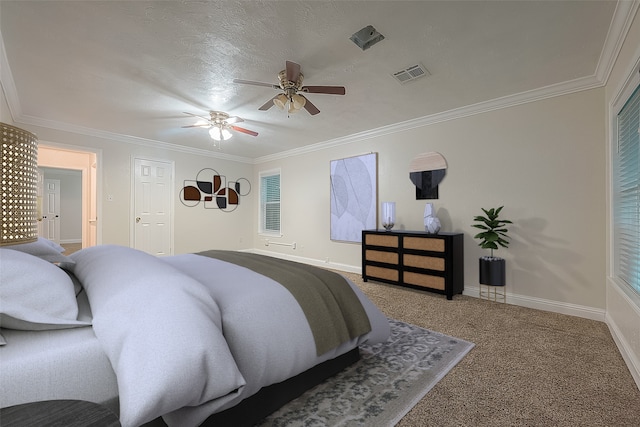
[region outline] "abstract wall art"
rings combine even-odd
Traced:
[[[427,199],[438,199],[439,195],[438,186],[445,176],[447,167],[446,161],[442,155],[436,152],[429,152],[417,155],[411,162],[409,168],[410,179],[416,188],[416,200]]]
[[[377,152],[369,154],[331,161],[330,168],[330,240],[349,242],[361,242],[362,229],[375,229],[377,222]]]
[[[239,206],[241,197],[249,194],[251,190],[250,182],[245,178],[240,178],[235,181],[227,181],[226,177],[218,173],[214,169],[206,168],[197,173],[196,180],[184,180],[182,188],[180,192],[180,199],[183,204],[188,207],[194,207],[202,203],[205,209],[217,209],[226,212],[232,212]]]

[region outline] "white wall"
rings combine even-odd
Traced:
[[[101,213],[98,220],[102,230],[102,244],[118,244],[128,246],[130,242],[130,228],[133,217],[131,210],[131,202],[132,158],[138,157],[164,161],[171,161],[175,162],[174,217],[175,254],[193,252],[209,249],[246,249],[252,246],[252,229],[255,218],[253,200],[257,191],[257,184],[252,181],[253,165],[240,162],[208,157],[206,152],[194,154],[117,141],[110,139],[83,135],[35,126],[19,125],[23,128],[33,132],[38,136],[40,143],[51,146],[61,145],[70,148],[88,148],[101,150],[102,154],[98,173]],[[201,206],[187,207],[180,202],[179,191],[184,180],[193,180],[202,168],[212,168],[232,181],[238,178],[248,178],[254,188],[247,196],[242,198],[238,207],[234,212],[227,213],[219,210],[205,209]],[[113,196],[113,200],[107,200],[107,195]]]
[[[618,282],[612,278],[612,251],[611,212],[607,209],[606,244],[607,277],[606,282],[606,310],[607,322],[622,354],[638,386],[640,386],[640,297],[625,285]],[[637,75],[640,64],[640,17],[637,13],[635,19],[628,33],[606,87],[606,104],[608,108],[606,119],[607,132],[610,137],[613,122],[616,112],[613,108],[628,79],[635,75],[637,84]],[[607,193],[606,202],[607,206],[611,206],[611,178],[607,174]],[[605,149],[607,154],[611,153],[611,139],[608,139]]]
[[[423,230],[424,200],[415,200],[415,188],[409,179],[408,165],[417,154],[433,151],[441,153],[448,162],[447,174],[439,188],[439,199],[433,201],[444,230],[465,233],[465,288],[468,293],[478,292],[478,257],[486,254],[472,237],[476,229],[471,227],[475,215],[482,213],[480,209],[504,205],[503,216],[513,221],[511,246],[496,253],[507,259],[507,291],[520,305],[543,306],[555,305],[554,310],[603,319],[605,304],[605,229],[605,163],[603,145],[605,138],[604,114],[604,89],[594,89],[458,119],[364,140],[355,143],[258,164],[254,173],[255,182],[260,171],[280,167],[282,171],[283,242],[296,241],[298,249],[262,246],[256,233],[255,246],[266,250],[359,268],[361,261],[360,245],[332,242],[329,237],[329,164],[331,160],[372,152],[378,152],[379,201],[396,201],[396,229]]]
[[[440,198],[433,201],[445,230],[465,233],[465,287],[467,294],[477,292],[477,258],[484,254],[473,238],[472,218],[484,207],[504,205],[504,216],[514,221],[511,248],[497,252],[507,259],[507,289],[510,302],[603,319],[605,306],[605,208],[602,202],[605,198],[605,89],[601,88],[548,99],[386,135],[375,136],[352,143],[252,165],[66,132],[33,126],[26,127],[37,134],[41,141],[102,149],[101,171],[102,243],[130,244],[131,157],[136,156],[176,161],[175,254],[211,248],[243,249],[255,248],[281,254],[355,270],[360,266],[360,245],[329,240],[329,164],[331,160],[372,152],[378,152],[379,200],[395,200],[397,204],[397,229],[422,229],[424,201],[415,200],[415,190],[408,177],[408,164],[419,153],[439,151],[448,161],[447,175],[440,187]],[[234,213],[226,213],[182,206],[178,198],[179,184],[208,166],[230,178],[249,177],[254,189]],[[282,169],[283,233],[282,242],[297,242],[297,249],[273,246],[265,247],[257,231],[258,172],[278,167]],[[105,201],[107,194],[113,195],[113,202]]]
[[[505,204],[504,216],[514,221],[511,248],[498,251],[507,261],[508,302],[596,318],[606,318],[620,349],[640,385],[640,302],[638,296],[622,288],[610,278],[611,243],[608,162],[609,107],[640,56],[640,19],[636,16],[605,87],[435,124],[393,134],[368,138],[350,144],[251,165],[150,147],[131,145],[103,138],[89,137],[50,129],[20,125],[47,142],[101,148],[104,154],[99,178],[102,184],[103,243],[129,244],[131,157],[137,156],[176,161],[176,193],[181,180],[192,178],[201,168],[210,167],[231,178],[250,177],[253,190],[236,212],[228,214],[181,206],[176,196],[175,222],[176,254],[211,248],[243,249],[252,247],[272,253],[340,267],[355,270],[360,267],[360,246],[355,244],[332,242],[329,238],[329,164],[331,160],[372,152],[378,152],[379,201],[396,200],[398,229],[422,229],[422,214],[425,201],[415,201],[413,188],[408,178],[407,166],[414,156],[422,152],[439,151],[447,160],[449,168],[440,189],[440,198],[433,201],[445,230],[465,233],[465,293],[477,292],[477,258],[483,254],[473,239],[472,219],[482,208]],[[297,242],[297,249],[274,246],[265,247],[257,231],[258,172],[274,168],[282,168],[283,232],[282,242]],[[6,99],[3,93],[0,97],[0,120],[12,124]],[[105,202],[106,194],[114,194],[114,202]]]

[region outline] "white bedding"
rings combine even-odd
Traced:
[[[2,347],[0,354],[0,407],[4,407],[36,401],[58,399],[74,399],[90,401],[105,405],[117,413],[118,395],[116,377],[109,361],[91,327],[38,331],[28,331],[1,329],[8,344]],[[87,321],[88,302],[85,294],[81,293],[78,298],[80,317]]]
[[[87,294],[93,313],[93,327],[68,330],[40,331],[37,345],[28,338],[30,332],[2,330],[9,345],[0,348],[1,362],[11,359],[12,369],[0,369],[2,406],[47,399],[74,398],[112,405],[114,396],[119,396],[120,419],[123,427],[137,426],[161,416],[169,426],[197,426],[211,414],[233,406],[265,386],[283,381],[327,360],[347,352],[363,342],[375,343],[386,341],[390,332],[386,318],[352,282],[348,283],[361,302],[372,327],[371,332],[344,343],[318,357],[311,329],[301,308],[291,293],[279,284],[248,269],[214,259],[192,254],[159,258],[125,247],[104,245],[81,250],[71,256],[75,262],[73,270]],[[42,386],[42,377],[51,382],[51,389]]]
[[[237,267],[221,261],[192,254],[186,254],[162,259],[203,283],[207,284],[221,310],[223,321],[223,330],[239,369],[247,382],[243,390],[235,399],[222,404],[214,401],[196,408],[189,408],[164,417],[168,424],[179,425],[186,420],[193,420],[196,425],[205,419],[207,414],[226,409],[257,392],[262,387],[277,383],[300,373],[319,363],[345,353],[365,341],[372,343],[383,342],[389,337],[389,327],[387,319],[354,284],[349,283],[362,303],[369,317],[372,328],[370,333],[345,343],[321,356],[317,356],[312,334],[302,310],[290,293],[277,283],[248,269]]]

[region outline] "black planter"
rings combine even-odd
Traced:
[[[479,260],[479,280],[480,284],[495,286],[505,286],[506,282],[505,265],[505,261],[503,258],[493,257],[481,257]]]

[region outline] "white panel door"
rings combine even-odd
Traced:
[[[172,199],[173,167],[172,163],[140,159],[134,159],[135,178],[134,187],[134,243],[133,247],[157,256],[172,255]]]
[[[48,239],[59,244],[60,242],[60,180],[52,179],[45,179],[44,181],[42,226],[42,236]]]

